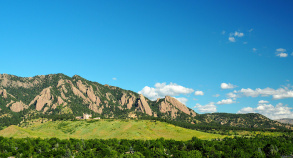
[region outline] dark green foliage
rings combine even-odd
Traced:
[[[61,140],[57,138],[46,139],[34,138],[29,138],[17,139],[0,137],[0,157],[18,156],[25,157],[105,157],[129,157],[133,158],[140,157],[224,157],[243,157],[247,158],[252,157],[274,157],[289,156],[293,154],[293,149],[292,144],[293,138],[286,136],[274,137],[262,136],[258,136],[254,138],[247,138],[241,137],[218,139],[209,141],[200,139],[193,137],[192,140],[184,141],[166,140],[162,138],[155,140],[126,140],[110,139],[106,140],[100,139],[80,140],[71,138],[67,140]]]

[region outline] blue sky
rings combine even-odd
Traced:
[[[70,76],[77,74],[89,80],[120,87],[142,93],[151,99],[170,95],[177,98],[198,113],[217,112],[239,113],[252,112],[257,112],[273,119],[287,117],[293,118],[293,89],[292,85],[293,77],[292,69],[293,65],[293,20],[292,1],[208,1],[172,1],[168,0],[156,1],[62,1],[11,1],[5,0],[0,2],[0,72],[25,77],[58,73],[63,73]]]

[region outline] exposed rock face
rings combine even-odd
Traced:
[[[6,89],[1,90],[0,88],[0,95],[1,95],[6,99],[7,98],[7,94]]]
[[[87,89],[88,88],[84,85],[83,84],[81,80],[78,80],[78,82],[76,82],[79,89],[81,91],[84,93],[86,93]]]
[[[139,97],[138,104],[139,110],[143,111],[142,112],[152,116],[152,111],[149,105],[142,94],[140,94],[140,99]]]
[[[37,102],[36,105],[36,109],[37,111],[41,111],[43,107],[47,104],[47,105],[51,106],[52,102],[54,99],[55,98],[51,95],[50,90],[51,87],[47,87],[49,88],[45,88],[40,94],[41,95],[36,96],[33,101],[30,101],[32,102],[28,105],[31,105],[35,103],[36,102]]]
[[[68,80],[67,82],[70,83],[71,87],[72,90],[74,94],[84,99],[85,101],[86,99],[86,98],[83,94],[83,93],[78,90],[72,83],[72,82]]]
[[[161,102],[159,106],[160,112],[165,113],[169,111],[171,112],[171,115],[173,118],[176,117],[176,114],[178,111],[179,110],[187,114],[192,116],[196,116],[196,113],[194,111],[190,111],[187,107],[176,99],[172,97],[168,96],[166,96],[163,102]],[[158,100],[157,101],[158,103]]]
[[[88,97],[92,102],[96,102],[97,98],[94,93],[92,86],[89,86],[91,87],[87,89],[86,92],[86,93]]]
[[[13,103],[15,102],[12,100],[10,100],[12,101],[5,106],[8,107]]]
[[[127,100],[126,95],[124,92],[119,102],[122,106],[126,103]]]
[[[62,79],[61,78],[58,82],[57,88],[64,84],[64,80]]]
[[[28,106],[23,103],[20,101],[21,102],[16,102],[11,105],[10,109],[14,112],[18,112],[23,111],[23,110],[28,108]]]
[[[67,104],[67,103],[63,101],[61,97],[58,96],[57,100],[57,104],[60,105],[64,103]]]
[[[131,109],[134,103],[135,103],[136,97],[132,95],[132,97],[128,99],[128,101],[127,108],[130,109]]]
[[[133,105],[135,102],[136,97],[131,94],[131,97],[127,96],[124,92],[119,102],[123,107],[127,102],[127,109],[131,109]]]
[[[183,112],[189,115],[190,115],[190,112],[188,108],[183,104],[176,99],[172,97],[168,96],[166,96],[165,99],[165,101],[170,103],[177,108]]]

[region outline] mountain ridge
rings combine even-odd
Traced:
[[[60,73],[59,74],[39,75],[32,77],[19,77],[14,75],[0,74],[0,119],[4,122],[0,126],[7,126],[13,124],[18,124],[23,121],[32,117],[56,116],[63,115],[82,116],[83,113],[90,113],[93,117],[110,118],[134,118],[138,119],[143,118],[158,118],[177,121],[186,122],[193,124],[211,124],[215,125],[240,127],[251,128],[290,128],[290,126],[277,122],[275,122],[259,114],[257,115],[245,114],[241,115],[237,114],[221,114],[217,113],[209,114],[198,114],[193,110],[189,108],[174,98],[169,96],[153,101],[142,95],[135,92],[106,84],[103,85],[97,82],[93,82],[85,79],[77,75],[70,77]],[[258,124],[251,125],[256,122]],[[253,122],[253,119],[258,120]],[[13,120],[9,119],[14,118]]]

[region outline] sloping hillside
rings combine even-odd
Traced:
[[[152,101],[140,94],[127,90],[112,86],[99,84],[99,83],[89,81],[77,75],[71,77],[61,74],[55,74],[30,77],[20,77],[12,75],[0,74],[0,120],[2,117],[2,127],[3,125],[18,124],[23,119],[33,116],[43,114],[43,115],[70,114],[74,116],[82,116],[83,113],[91,113],[93,117],[114,118],[140,117],[147,116],[158,117],[168,119],[175,119],[183,120],[194,117],[196,113],[174,98],[167,96],[164,98],[156,101]],[[4,119],[3,118],[15,118],[13,122],[6,122],[12,119]]]
[[[196,124],[218,126],[228,126],[250,128],[280,128],[278,129],[290,128],[290,126],[271,120],[260,114],[226,114],[222,113],[206,114],[198,114],[193,110],[187,107],[176,99],[169,96],[152,101],[142,95],[132,91],[123,89],[105,84],[105,85],[89,81],[77,75],[70,77],[63,74],[54,74],[29,77],[21,77],[5,74],[0,74],[0,128],[11,125],[16,125],[27,120],[41,117],[46,118],[62,120],[62,117],[70,118],[72,119],[85,113],[91,114],[92,117],[111,118],[123,119],[127,118],[150,119],[156,118],[181,122]]]
[[[19,138],[32,137],[49,138],[56,137],[62,139],[72,138],[85,139],[92,139],[96,138],[101,139],[108,139],[112,138],[125,139],[156,139],[162,137],[166,139],[183,140],[190,140],[193,136],[203,139],[223,138],[224,136],[216,134],[207,133],[183,128],[162,122],[157,121],[139,120],[107,120],[85,121],[51,121],[43,123],[38,122],[34,123],[28,127],[20,127],[12,125],[0,131],[0,135],[6,137],[12,137]]]

